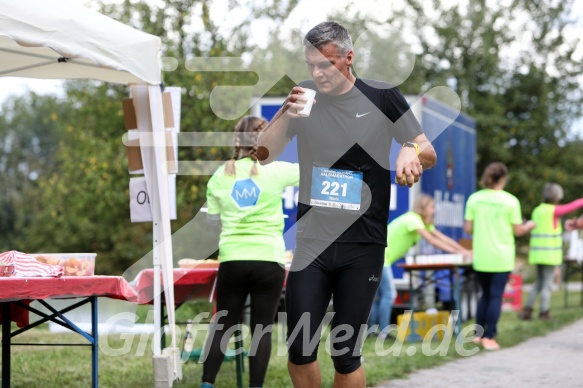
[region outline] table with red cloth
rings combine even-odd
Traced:
[[[218,263],[209,264],[205,263],[193,268],[177,268],[173,269],[174,290],[174,299],[175,309],[179,308],[184,303],[188,301],[204,300],[213,301],[218,270]],[[134,288],[138,295],[138,304],[153,304],[154,294],[154,270],[151,268],[140,271],[133,282]],[[161,289],[162,289],[160,310],[159,313],[164,326],[166,321],[165,306],[165,300],[163,292],[164,286],[161,273]],[[165,348],[165,336],[161,336],[161,347]]]
[[[92,351],[92,387],[98,387],[98,370],[97,357],[98,353],[97,310],[97,298],[101,297],[138,302],[138,296],[136,292],[124,278],[115,276],[67,276],[58,278],[48,277],[0,277],[0,309],[2,328],[2,388],[10,387],[10,366],[12,339],[22,333],[49,321],[60,325],[84,337],[89,342],[78,346],[90,346]],[[63,315],[68,312],[87,304],[91,303],[91,333],[85,332]],[[59,311],[44,300],[49,298],[62,299],[79,298],[80,301]],[[47,314],[30,306],[30,302],[36,300],[51,312]],[[42,318],[31,324],[29,320],[29,311],[38,315]],[[18,324],[19,329],[12,331],[11,325],[12,320]]]
[[[218,264],[212,267],[178,268],[173,269],[175,307],[178,307],[188,300],[195,300],[212,299],[216,279],[218,271]],[[134,288],[138,295],[138,304],[152,304],[154,296],[153,292],[154,280],[154,269],[143,269],[136,277],[134,282]]]

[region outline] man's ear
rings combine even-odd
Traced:
[[[347,54],[346,55],[346,59],[348,67],[351,67],[353,62],[354,57],[354,53],[353,50],[349,50]]]

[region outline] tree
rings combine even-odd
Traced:
[[[72,110],[71,104],[61,101],[53,96],[41,96],[31,92],[27,96],[9,98],[2,106],[2,115],[0,119],[0,185],[3,189],[0,193],[0,249],[4,250],[25,248],[14,243],[26,227],[30,224],[33,214],[30,210],[30,198],[24,194],[37,188],[40,177],[52,171],[56,165],[55,155],[60,141],[65,135],[60,122],[67,119],[71,114]]]
[[[127,164],[121,138],[123,123],[120,100],[125,96],[124,87],[108,85],[95,86],[94,82],[71,82],[66,87],[67,101],[76,108],[68,118],[59,121],[67,134],[60,141],[55,157],[56,167],[41,177],[37,188],[29,196],[36,199],[32,204],[34,219],[27,228],[23,244],[28,250],[50,252],[98,252],[101,258],[96,262],[98,272],[105,273],[116,268],[116,260],[130,260],[137,251],[124,246],[123,250],[116,247],[116,243],[126,241],[131,237],[129,219]]]
[[[407,0],[408,6],[391,20],[394,25],[413,28],[419,39],[418,63],[415,71],[423,74],[423,87],[419,90],[420,81],[416,78],[405,81],[403,90],[410,93],[422,93],[433,86],[446,85],[455,90],[462,100],[463,110],[477,119],[478,133],[478,172],[489,163],[498,159],[509,166],[511,177],[507,189],[522,200],[524,213],[528,214],[539,203],[542,186],[548,180],[563,184],[568,192],[583,191],[577,180],[570,179],[572,160],[583,156],[566,155],[564,151],[570,126],[575,118],[581,117],[582,92],[578,79],[583,73],[583,62],[573,54],[579,39],[569,36],[568,29],[573,22],[569,17],[572,1],[548,1],[516,0],[507,7],[493,7],[482,0],[474,0],[451,6],[451,2],[435,1],[431,3],[415,0]],[[408,20],[414,20],[413,25],[405,26]]]

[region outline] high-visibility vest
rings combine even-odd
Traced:
[[[563,255],[562,232],[562,227],[560,219],[554,226],[554,219],[555,205],[547,204],[543,203],[536,207],[532,214],[532,220],[536,223],[536,227],[531,231],[530,238],[529,263],[532,264],[558,265],[562,263]]]

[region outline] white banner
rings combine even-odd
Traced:
[[[129,188],[130,190],[130,214],[132,223],[143,222],[152,222],[153,218],[147,188],[145,177],[130,178]],[[176,175],[172,174],[168,176],[168,200],[170,219],[172,220],[176,220]]]

